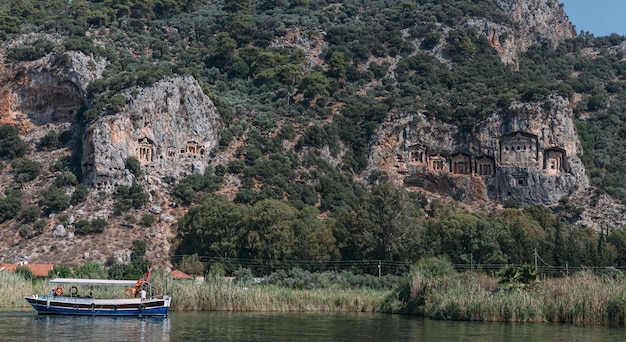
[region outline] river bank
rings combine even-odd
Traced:
[[[580,272],[568,277],[543,279],[528,285],[511,287],[499,283],[498,279],[481,273],[465,272],[434,275],[414,270],[406,284],[395,290],[343,289],[334,287],[318,289],[293,289],[272,285],[265,285],[215,278],[199,283],[191,281],[174,281],[162,275],[156,275],[150,280],[155,287],[173,296],[171,311],[268,311],[289,312],[296,311],[400,313],[441,320],[456,320],[502,322],[552,322],[586,324],[626,324],[626,281],[621,277],[607,277],[597,276],[589,272]],[[0,293],[0,308],[24,308],[28,306],[22,297],[35,293],[45,294],[51,290],[44,281],[31,282],[12,274],[0,273],[0,285],[5,290]],[[95,296],[116,296],[111,289],[102,290],[94,289]]]

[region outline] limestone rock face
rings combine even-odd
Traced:
[[[127,157],[134,157],[140,161],[143,174],[150,179],[168,176],[176,178],[196,172],[202,173],[209,160],[209,153],[218,143],[219,133],[223,126],[216,108],[212,102],[203,92],[196,80],[190,76],[178,76],[164,79],[149,87],[142,88],[138,87],[123,91],[127,101],[126,107],[117,114],[101,117],[87,129],[83,139],[83,157],[82,164],[87,183],[102,187],[131,184],[135,177],[125,168]]]
[[[483,18],[473,18],[466,21],[467,26],[475,28],[487,37],[491,44],[498,52],[503,62],[516,68],[518,64],[517,55],[518,51],[526,51],[531,45],[536,44],[551,50],[555,49],[558,44],[566,39],[574,38],[576,34],[575,28],[570,22],[559,1],[555,0],[495,0],[496,4],[511,21],[512,25],[498,24]]]
[[[0,123],[16,125],[24,134],[38,126],[49,125],[70,124],[77,109],[81,107],[86,101],[86,88],[91,79],[98,76],[86,68],[78,68],[70,67],[70,71],[64,66],[59,66],[65,58],[78,61],[89,63],[93,58],[78,52],[65,55],[50,54],[38,60],[16,64],[0,65]]]
[[[457,127],[430,120],[421,114],[408,115],[401,118],[391,118],[382,125],[372,145],[369,168],[384,171],[399,185],[414,186],[433,192],[448,195],[458,200],[469,202],[478,200],[501,203],[512,199],[523,205],[534,203],[553,205],[561,198],[573,192],[582,191],[590,185],[579,155],[583,152],[574,125],[572,113],[568,101],[557,95],[543,101],[535,103],[523,103],[511,106],[507,111],[494,113],[476,126],[473,132],[461,133]]]
[[[537,43],[544,45],[548,48],[553,49],[562,41],[576,36],[576,32],[574,28],[558,0],[496,0],[495,3],[512,21],[515,29],[514,33],[519,49],[524,50],[531,45]]]

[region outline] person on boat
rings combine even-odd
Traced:
[[[56,292],[54,288],[52,289],[51,289],[50,293],[50,297],[54,297],[56,296]]]
[[[140,297],[142,301],[146,299],[146,292],[143,288],[139,291]]]

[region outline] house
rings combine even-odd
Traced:
[[[29,268],[33,274],[37,278],[48,278],[49,272],[53,269],[54,265],[52,264],[22,264],[24,265],[18,264],[0,264],[0,271],[3,272],[14,273],[17,267],[22,266]]]
[[[189,280],[193,279],[191,276],[179,270],[175,270],[171,272],[169,276],[171,280]]]

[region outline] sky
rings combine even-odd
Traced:
[[[626,36],[626,0],[560,0],[564,5],[564,9],[570,20],[574,25],[578,34],[583,30],[591,33],[595,36],[606,36],[615,33]]]

